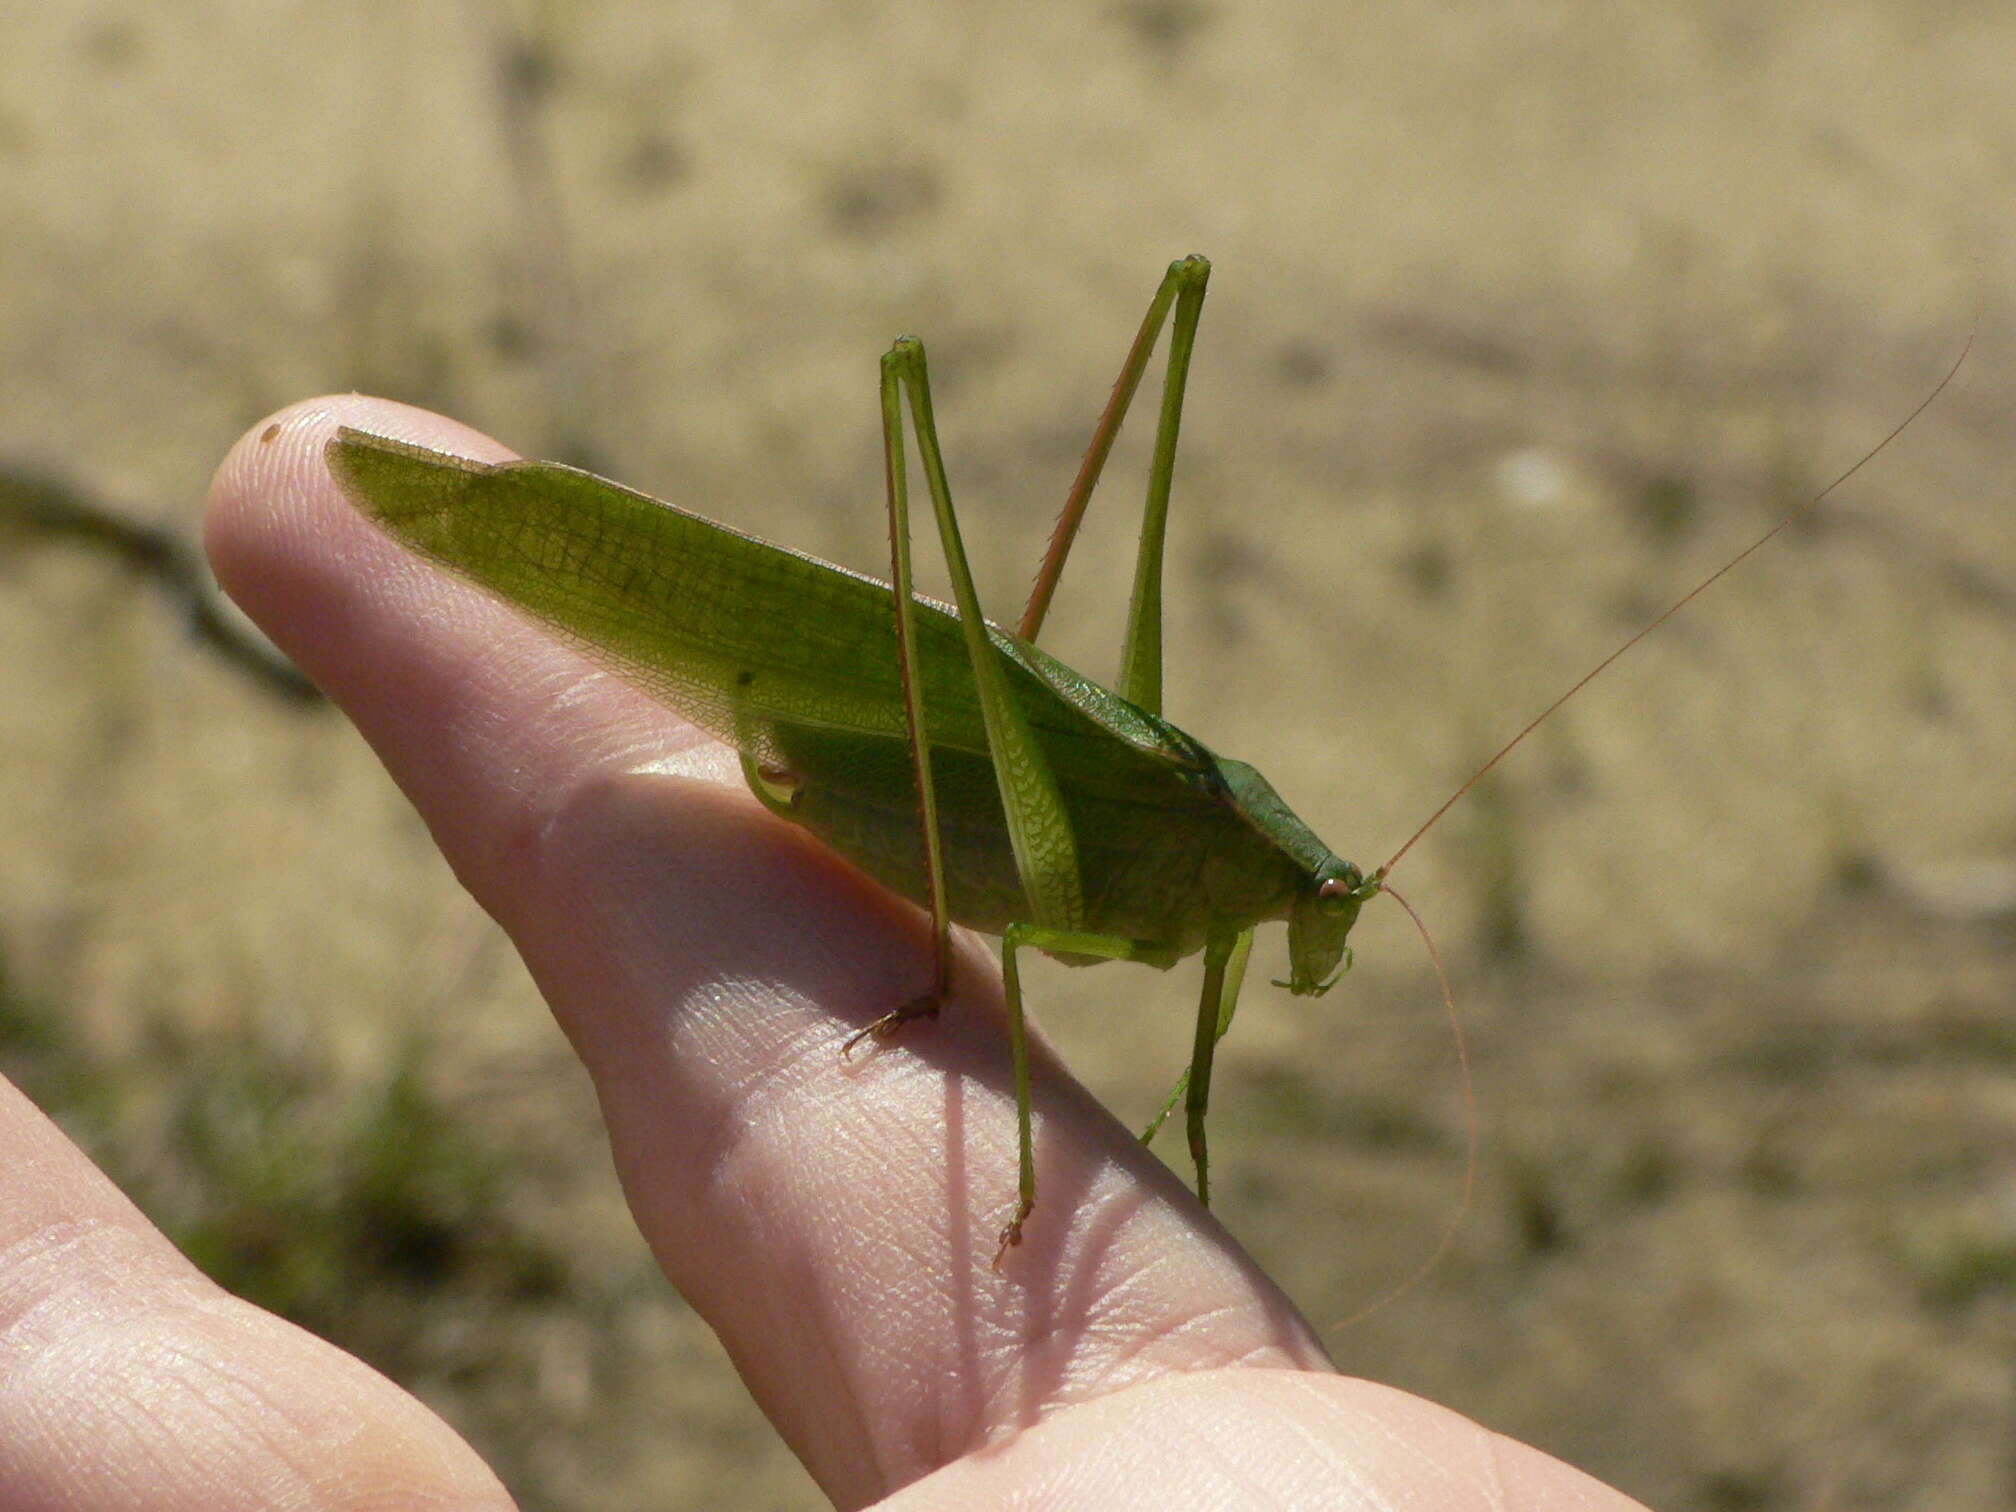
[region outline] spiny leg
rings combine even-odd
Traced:
[[[1192,1060],[1141,1137],[1143,1145],[1150,1143],[1180,1100],[1185,1105],[1187,1134],[1197,1178],[1199,1200],[1209,1206],[1208,1163],[1205,1124],[1216,1042],[1225,1036],[1234,1015],[1254,937],[1251,928],[1230,935],[1213,934],[1207,942]]]

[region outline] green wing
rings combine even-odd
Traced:
[[[760,761],[791,765],[791,752],[817,731],[906,739],[890,588],[883,583],[739,532],[577,469],[545,462],[479,463],[345,428],[326,448],[330,469],[351,501],[407,547],[504,598],[609,669]],[[1211,762],[1196,743],[1000,628],[989,626],[1014,691],[1053,766],[1073,787],[1155,805],[1157,794],[1176,802]],[[987,755],[985,727],[956,617],[942,606],[919,600],[918,627],[926,717],[933,746]]]

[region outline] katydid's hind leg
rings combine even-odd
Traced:
[[[863,1041],[885,1042],[894,1038],[906,1024],[921,1019],[935,1018],[951,998],[952,986],[951,957],[948,932],[935,932],[933,981],[929,990],[891,1010],[847,1038],[842,1047],[842,1057],[849,1057]]]
[[[1146,312],[1094,430],[1067,499],[1056,522],[1017,631],[1023,640],[1036,641],[1089,503],[1173,303],[1177,311],[1164,396],[1162,429],[1168,429],[1172,390],[1178,409],[1210,265],[1207,259],[1195,254],[1170,264]],[[1173,430],[1164,444],[1159,432],[1155,456],[1173,458]],[[1159,492],[1166,503],[1166,477]],[[1151,507],[1158,485],[1151,481]],[[1159,541],[1153,550],[1159,563]]]
[[[1177,281],[1176,304],[1136,565],[1116,692],[1158,717],[1162,710],[1162,575],[1169,505],[1184,395],[1210,269],[1208,261],[1198,256],[1172,266],[1171,277]]]
[[[949,910],[945,888],[937,800],[918,663],[899,372],[885,360],[881,388],[893,612],[907,735],[915,774],[921,851],[933,931],[933,976],[929,990],[883,1015],[845,1041],[842,1054],[847,1056],[865,1039],[887,1040],[913,1019],[935,1017],[952,993],[952,975]]]
[[[882,396],[890,487],[892,538],[902,569],[907,551],[907,495],[902,472],[901,398],[907,393],[914,431],[955,601],[961,639],[964,644],[1020,886],[1033,922],[1049,929],[1079,930],[1085,917],[1076,838],[1047,750],[1038,742],[1021,702],[1011,688],[1004,659],[985,619],[962,540],[938,442],[923,344],[914,337],[901,337],[882,358]],[[913,729],[924,728],[914,665],[906,675],[906,706],[912,709]],[[925,794],[929,799],[928,744],[916,737]],[[908,591],[898,591],[899,616],[912,614]],[[926,835],[937,833],[927,809]]]

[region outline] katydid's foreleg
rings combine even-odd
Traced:
[[[1247,929],[1232,935],[1212,935],[1206,946],[1205,967],[1192,1060],[1140,1138],[1145,1145],[1151,1141],[1179,1102],[1185,1105],[1188,1136],[1196,1172],[1199,1198],[1209,1206],[1208,1154],[1204,1132],[1215,1046],[1229,1029],[1237,1004],[1253,940],[1253,930]]]
[[[1209,1206],[1208,1149],[1206,1139],[1206,1119],[1216,1044],[1230,1022],[1223,996],[1227,962],[1231,953],[1233,936],[1215,933],[1206,945],[1204,976],[1185,1098],[1186,1132],[1196,1176],[1196,1188],[1200,1203]]]

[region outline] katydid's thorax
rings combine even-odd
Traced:
[[[1233,875],[1214,877],[1210,895],[1223,901],[1222,913],[1227,920],[1255,922],[1283,918],[1323,867],[1337,859],[1327,846],[1298,818],[1259,771],[1241,761],[1213,758],[1226,791],[1228,805],[1250,838],[1244,847],[1250,860]]]

